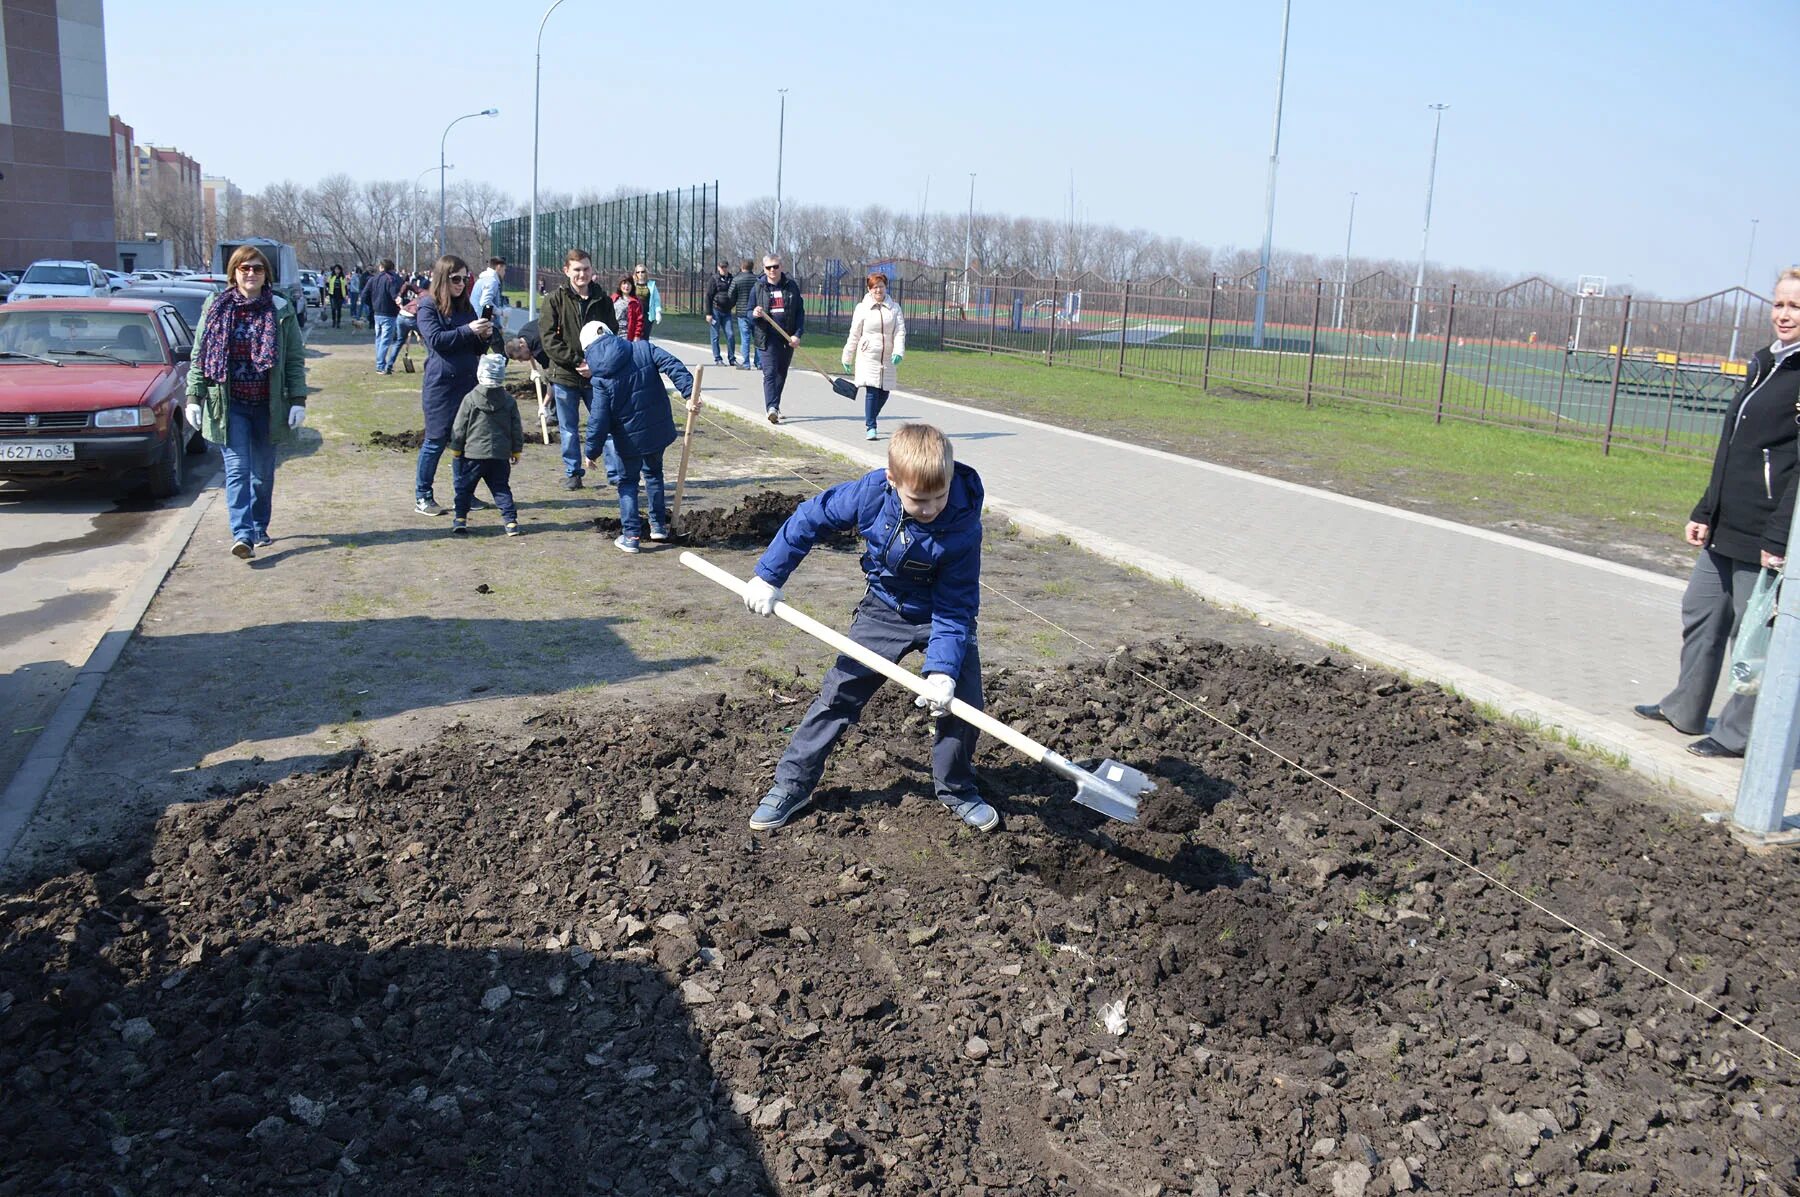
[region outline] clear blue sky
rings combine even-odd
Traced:
[[[727,205],[774,193],[778,87],[788,87],[784,193],[788,201],[917,209],[929,175],[931,209],[962,213],[972,169],[980,211],[1063,218],[1072,168],[1081,217],[1230,247],[1260,245],[1281,16],[1281,0],[1016,4],[922,1],[893,6],[706,3],[622,4],[564,0],[543,39],[543,189],[663,188],[719,179]],[[1277,247],[1340,255],[1350,191],[1357,191],[1355,253],[1417,259],[1434,101],[1453,105],[1445,115],[1431,234],[1431,260],[1511,272],[1598,273],[1679,298],[1738,282],[1754,217],[1760,220],[1750,282],[1765,293],[1776,270],[1799,260],[1800,157],[1791,141],[1781,48],[1800,44],[1800,6],[1791,1],[1517,0],[1504,4],[1294,0],[1275,230]],[[533,42],[546,0],[246,4],[209,0],[112,0],[106,8],[110,105],[143,139],[178,146],[251,192],[283,177],[309,183],[339,169],[359,178],[411,178],[436,163],[443,125],[459,113],[497,105],[501,116],[462,123],[449,136],[453,179],[484,178],[522,198],[530,194]],[[233,94],[240,79],[254,78],[294,119],[275,123]]]

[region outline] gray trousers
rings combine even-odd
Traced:
[[[1683,629],[1679,677],[1675,688],[1660,703],[1663,713],[1677,730],[1696,735],[1706,732],[1707,716],[1730,649],[1761,570],[1758,564],[1734,560],[1705,548],[1698,557],[1683,596],[1681,614]],[[1709,735],[1726,749],[1742,753],[1746,748],[1756,697],[1734,694],[1726,702]]]
[[[886,678],[852,658],[840,655],[822,682],[820,694],[808,710],[776,768],[775,783],[793,795],[808,795],[820,780],[828,753],[846,728],[855,721]],[[915,649],[923,651],[930,638],[931,622],[911,623],[874,596],[866,594],[856,608],[848,634],[851,639],[893,662]],[[940,800],[980,798],[971,761],[979,732],[963,720],[948,716],[938,720],[932,754],[932,770],[935,791]],[[977,709],[983,709],[978,646],[971,636],[955,688],[955,696]]]

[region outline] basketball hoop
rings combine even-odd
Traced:
[[[1577,294],[1582,297],[1604,297],[1606,293],[1606,277],[1598,275],[1581,275],[1578,281]]]

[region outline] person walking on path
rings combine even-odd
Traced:
[[[187,378],[185,416],[189,424],[222,449],[225,472],[225,495],[235,557],[250,560],[256,547],[269,545],[277,444],[289,439],[305,420],[307,391],[303,342],[292,305],[266,284],[272,275],[266,258],[255,246],[243,245],[232,254],[226,270],[232,285],[205,301]]]
[[[771,254],[764,257],[764,277],[756,281],[752,295],[752,314],[758,321],[757,334],[761,348],[765,413],[769,423],[780,424],[780,403],[794,352],[804,332],[805,320],[803,299],[798,285],[783,272],[779,258]],[[771,319],[781,332],[768,326]]]
[[[400,310],[398,299],[402,284],[392,259],[382,258],[378,264],[378,271],[365,284],[363,295],[375,328],[375,365],[377,374],[389,375],[399,354],[399,346],[396,328]]]
[[[975,469],[955,461],[949,440],[931,424],[903,424],[890,439],[887,468],[835,486],[801,504],[777,532],[744,591],[743,603],[754,615],[772,615],[785,582],[824,533],[856,529],[868,544],[861,561],[868,587],[853,615],[848,637],[892,662],[922,648],[922,671],[933,696],[914,699],[938,718],[930,765],[936,797],[968,826],[984,833],[1000,825],[1000,815],[980,797],[972,764],[978,730],[947,712],[953,696],[978,709],[983,707],[977,632],[980,586],[982,483]],[[751,816],[750,829],[764,832],[784,825],[809,804],[831,748],[881,686],[885,677],[851,657],[839,655],[775,769],[774,782]]]
[[[466,295],[471,278],[467,262],[455,255],[443,255],[434,265],[430,292],[418,305],[418,327],[427,352],[421,396],[426,432],[419,451],[415,481],[415,510],[426,516],[441,516],[446,510],[436,504],[434,493],[436,468],[450,440],[453,420],[464,396],[477,385],[476,368],[493,332],[493,322],[477,317]]]
[[[755,369],[760,367],[760,357],[756,349],[757,343],[752,312],[754,290],[759,280],[752,261],[744,258],[740,271],[731,281],[731,310],[735,312],[738,330],[738,368]]]
[[[897,381],[896,369],[904,357],[906,336],[904,315],[899,305],[888,297],[886,276],[872,272],[866,276],[867,294],[854,310],[841,361],[846,372],[854,370],[854,383],[863,389],[866,440],[878,440],[877,419]]]
[[[640,263],[633,268],[632,276],[634,292],[644,306],[644,327],[642,339],[650,339],[657,323],[662,319],[662,304],[658,285],[650,276],[646,264]]]
[[[342,264],[332,266],[326,285],[326,295],[329,305],[333,329],[341,327],[341,319],[344,306],[347,299],[347,285]]]
[[[643,303],[636,293],[634,281],[631,275],[620,276],[611,299],[617,316],[619,334],[629,341],[646,340],[646,323]]]
[[[457,463],[452,533],[465,534],[476,483],[484,480],[501,515],[507,536],[519,535],[517,511],[510,485],[511,465],[516,464],[525,444],[523,426],[517,403],[504,386],[507,357],[490,352],[481,357],[477,370],[477,386],[462,399],[453,426],[449,447]]]
[[[362,291],[368,277],[367,273],[361,263],[357,263],[349,276],[347,286],[352,326],[356,328],[362,309]]]
[[[488,266],[477,278],[471,292],[471,305],[478,314],[482,313],[490,305],[497,311],[507,305],[504,292],[505,259],[496,256],[488,258]]]
[[[581,417],[584,404],[591,420],[593,399],[589,369],[580,340],[581,332],[589,324],[597,321],[616,334],[619,322],[611,299],[596,278],[588,251],[573,247],[565,253],[564,273],[567,283],[547,296],[541,311],[542,350],[549,360],[548,373],[559,430],[565,490],[581,490],[584,478]],[[607,457],[609,472],[613,458]]]
[[[1677,686],[1657,703],[1633,707],[1639,717],[1664,722],[1689,736],[1705,733],[1707,717],[1729,648],[1741,629],[1746,603],[1763,569],[1783,570],[1796,493],[1797,471],[1796,408],[1800,401],[1800,266],[1783,272],[1776,282],[1771,317],[1775,341],[1752,356],[1746,384],[1727,410],[1707,489],[1694,508],[1683,532],[1687,543],[1701,549],[1681,602],[1683,632]],[[1745,755],[1756,696],[1734,693],[1726,702],[1711,732],[1687,746],[1689,752],[1708,758],[1736,758]]]
[[[737,366],[737,354],[733,351],[732,334],[732,290],[733,276],[728,262],[721,262],[717,264],[715,277],[709,281],[705,295],[706,319],[709,326],[709,337],[713,363]],[[721,341],[725,346],[726,358],[721,358]]]
[[[609,437],[616,453],[621,534],[613,544],[626,554],[640,552],[639,481],[642,477],[649,505],[649,535],[654,542],[668,540],[670,522],[664,487],[663,451],[678,438],[662,376],[666,374],[686,400],[688,413],[700,411],[691,374],[677,357],[646,341],[628,342],[611,334],[598,320],[583,328],[582,341],[595,390],[585,448],[591,461]]]

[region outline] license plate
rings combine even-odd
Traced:
[[[35,461],[71,461],[75,459],[74,444],[70,442],[16,443],[0,443],[0,461],[28,462]]]

